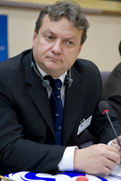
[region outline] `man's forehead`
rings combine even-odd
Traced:
[[[43,19],[42,22],[46,23],[47,21],[51,23],[55,23],[58,22],[63,19],[69,22],[69,24],[70,24],[75,27],[73,22],[67,18],[67,17],[63,15],[56,19],[55,20],[50,17],[49,14],[46,14]]]

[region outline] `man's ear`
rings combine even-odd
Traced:
[[[32,42],[32,45],[31,45],[33,49],[37,35],[36,30],[34,30]]]
[[[83,45],[84,44],[80,45],[79,49],[79,53],[80,53],[83,46]]]
[[[79,57],[79,54],[81,51],[83,45],[84,44],[80,45],[78,55]],[[78,57],[77,56],[77,58],[78,58]]]

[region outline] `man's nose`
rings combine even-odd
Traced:
[[[55,41],[52,48],[52,52],[55,54],[60,54],[62,51],[62,42],[58,40],[56,41]]]

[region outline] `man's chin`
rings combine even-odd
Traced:
[[[45,72],[52,76],[52,75],[56,75],[59,74],[60,70],[60,67],[51,65],[52,66],[46,66]]]

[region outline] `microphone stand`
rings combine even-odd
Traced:
[[[107,110],[105,113],[109,121],[114,133],[118,143],[121,148],[121,143],[120,142],[117,134],[115,130],[111,120],[109,116]]]

